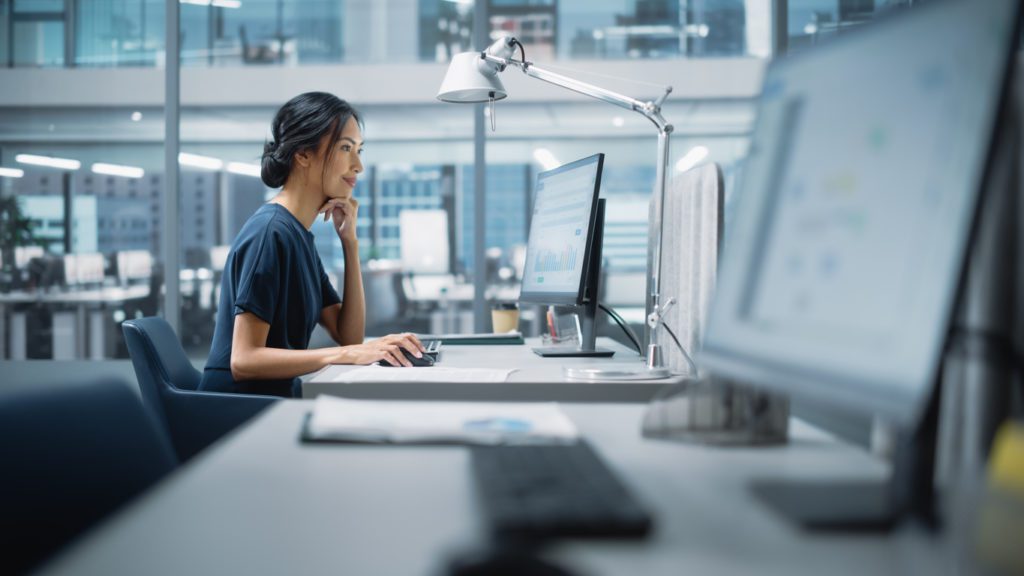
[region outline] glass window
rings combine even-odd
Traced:
[[[200,2],[181,2],[179,15],[180,23],[180,61],[182,66],[207,66],[212,64],[212,48],[211,23],[214,12],[222,9]]]
[[[18,67],[62,67],[64,63],[64,24],[62,20],[28,20],[24,21],[16,19],[13,23],[13,66]]]
[[[65,0],[13,0],[13,4],[14,12],[19,13],[63,13],[65,9]]]
[[[165,3],[159,0],[98,0],[93,2],[78,4],[76,12],[76,43],[75,64],[80,67],[136,66],[155,66],[158,55],[163,49]]]
[[[767,11],[760,10],[759,2],[746,2],[742,0],[699,0],[688,2],[669,0],[638,0],[594,3],[589,0],[561,0],[557,6],[557,20],[552,24],[557,32],[557,56],[562,59],[626,59],[763,55],[768,40]]]
[[[11,0],[0,0],[0,68],[10,66],[9,58],[10,30],[8,13],[11,5]]]
[[[418,0],[419,23],[418,27],[419,45],[419,60],[424,61],[446,62],[454,55],[474,48],[472,39],[473,1]]]
[[[832,36],[869,21],[880,11],[913,5],[912,0],[788,0],[788,50],[797,51],[813,45]]]
[[[0,166],[13,170],[0,171],[0,209],[27,223],[20,235],[0,234],[0,331],[4,336],[0,356],[12,359],[99,359],[128,357],[119,324],[124,319],[161,314],[163,277],[160,264],[163,146],[162,111],[158,108],[138,109],[104,106],[63,109],[20,107],[0,109]]]

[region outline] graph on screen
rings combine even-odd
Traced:
[[[523,286],[524,291],[578,293],[585,260],[588,229],[592,215],[597,174],[595,161],[570,170],[542,174],[538,180],[536,196],[532,216]]]

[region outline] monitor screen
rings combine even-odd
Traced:
[[[917,417],[934,381],[947,332],[1000,105],[1017,15],[1017,0],[928,2],[771,65],[767,72],[748,159],[736,192],[737,198],[701,358],[713,372],[865,413],[880,414],[907,424]]]
[[[604,154],[597,154],[538,174],[520,296],[521,301],[553,304],[581,304],[594,227]]]

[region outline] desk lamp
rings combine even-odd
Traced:
[[[668,298],[663,305],[660,301],[660,255],[663,234],[662,213],[666,187],[670,135],[674,127],[661,115],[661,106],[673,89],[670,85],[656,101],[642,101],[543,69],[526,60],[524,47],[515,37],[505,36],[494,42],[485,51],[460,53],[453,57],[437,96],[440,101],[451,103],[491,103],[506,98],[508,94],[497,75],[510,66],[520,69],[526,75],[641,114],[652,122],[658,130],[658,152],[654,201],[654,226],[657,232],[651,236],[649,251],[651,265],[648,280],[648,313],[645,329],[648,344],[645,370],[624,370],[619,367],[604,371],[589,369],[585,373],[569,375],[573,377],[609,379],[664,378],[671,375],[665,364],[663,354],[656,340],[656,334],[665,313],[675,302],[674,298]],[[518,46],[520,59],[513,59]],[[492,109],[491,118],[493,131],[495,116]]]

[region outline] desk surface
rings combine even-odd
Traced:
[[[353,366],[333,365],[303,378],[303,397],[310,398],[323,394],[360,398],[421,400],[607,402],[647,402],[663,387],[683,378],[641,381],[612,381],[604,382],[570,381],[565,377],[564,368],[629,363],[641,366],[639,354],[609,338],[598,338],[598,346],[616,350],[612,358],[543,358],[533,353],[531,347],[542,345],[539,338],[528,338],[526,345],[478,345],[462,346],[445,344],[442,348],[440,365],[448,367],[516,369],[504,383],[438,383],[408,382],[344,383],[331,381],[336,375],[359,367]],[[403,370],[420,370],[415,367]]]
[[[310,401],[283,401],[193,461],[51,563],[43,573],[55,575],[182,574],[439,574],[450,554],[479,542],[484,528],[464,447],[415,447],[335,445],[301,445],[297,439],[300,421],[311,407]],[[795,421],[791,427],[793,440],[786,447],[721,449],[641,439],[638,433],[641,405],[563,405],[568,415],[655,514],[656,530],[643,542],[568,542],[550,551],[550,557],[584,575],[755,574],[896,574],[939,573],[951,567],[950,552],[934,540],[910,529],[887,535],[810,534],[801,531],[770,512],[750,494],[748,484],[754,477],[879,479],[886,468],[866,453]]]
[[[23,290],[0,293],[0,304],[48,303],[53,304],[61,303],[74,304],[113,303],[144,298],[150,295],[150,286],[145,284],[124,287],[116,286],[82,289],[42,290],[27,291]]]

